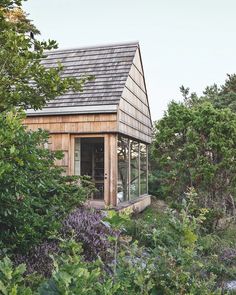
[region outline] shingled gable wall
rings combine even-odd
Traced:
[[[135,54],[133,62],[126,81],[124,89],[121,96],[118,113],[118,131],[121,133],[142,141],[146,143],[150,143],[152,135],[152,124],[147,93],[140,51],[139,47],[138,47]]]

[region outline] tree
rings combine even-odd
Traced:
[[[84,189],[78,186],[77,178],[62,176],[62,170],[54,165],[54,160],[62,158],[62,153],[49,151],[43,147],[48,140],[48,134],[41,130],[37,132],[30,132],[23,126],[24,110],[28,108],[39,109],[43,107],[46,102],[70,90],[81,91],[87,78],[83,77],[79,80],[72,78],[61,78],[60,74],[62,69],[60,65],[56,68],[46,69],[40,62],[45,56],[45,50],[49,50],[57,46],[55,41],[41,42],[34,37],[39,32],[28,19],[22,8],[22,0],[2,0],[0,4],[0,249],[25,250],[31,246],[38,243],[42,239],[55,232],[59,225],[61,219],[65,214],[84,200],[88,192]]]
[[[159,180],[163,196],[175,199],[181,198],[188,187],[194,187],[198,195],[198,200],[203,206],[213,208],[220,208],[226,211],[235,212],[236,188],[236,114],[228,108],[223,108],[216,105],[216,101],[224,102],[229,92],[224,94],[224,90],[227,86],[227,82],[221,90],[215,90],[218,100],[214,94],[210,101],[210,88],[208,88],[205,96],[199,98],[194,94],[188,97],[188,92],[184,91],[186,96],[184,103],[171,102],[163,118],[155,124],[154,156],[160,167]]]
[[[212,103],[212,105],[218,109],[228,108],[232,110],[230,111],[236,112],[236,74],[227,74],[227,78],[224,84],[219,87],[215,84],[211,86],[206,87],[205,91],[204,91],[202,96],[198,97],[196,93],[190,93],[190,89],[182,86],[181,85],[180,90],[184,99],[186,105],[191,106],[198,104],[200,104],[204,101]]]
[[[42,108],[46,102],[66,92],[71,89],[81,91],[85,82],[89,77],[83,77],[78,81],[74,78],[61,78],[60,75],[62,68],[59,64],[57,68],[46,69],[41,63],[42,58],[46,57],[45,50],[50,50],[57,47],[56,41],[50,40],[48,42],[42,41],[38,41],[35,37],[39,32],[31,23],[27,18],[26,14],[22,10],[21,6],[22,0],[13,1],[5,0],[0,5],[0,94],[1,98],[0,103],[0,111],[8,110],[9,108],[18,106],[24,109],[30,108],[37,109]]]
[[[25,251],[30,247],[38,243],[49,235],[55,233],[60,226],[60,221],[69,211],[82,203],[86,198],[89,191],[83,187],[78,186],[78,181],[77,177],[67,177],[62,175],[62,169],[54,165],[55,160],[63,158],[63,154],[59,151],[53,152],[43,147],[48,141],[48,133],[40,129],[38,132],[29,132],[22,124],[22,119],[25,115],[14,112],[8,112],[5,117],[0,116],[0,219],[0,248],[8,248],[15,251]]]

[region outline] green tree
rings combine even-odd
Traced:
[[[190,89],[189,88],[185,88],[181,85],[180,90],[183,96],[186,105],[191,107],[197,104],[201,104],[203,101],[212,103],[212,105],[218,109],[228,108],[232,110],[230,111],[236,112],[236,74],[229,75],[228,73],[225,83],[219,87],[215,84],[211,86],[206,87],[205,91],[204,91],[202,96],[199,96],[195,93],[190,93]]]
[[[15,251],[22,250],[26,250],[31,246],[39,242],[44,238],[53,233],[58,229],[61,220],[65,215],[69,211],[83,202],[90,191],[79,186],[77,177],[67,177],[62,174],[63,170],[54,165],[55,160],[60,159],[64,156],[61,151],[53,152],[43,147],[48,141],[48,133],[40,129],[38,132],[29,132],[22,124],[22,118],[24,118],[24,114],[19,115],[18,112],[9,112],[4,116],[0,115],[0,224],[0,246],[10,248]]]
[[[57,68],[45,68],[41,63],[42,58],[46,57],[45,51],[53,49],[57,47],[57,43],[51,39],[47,42],[38,40],[34,37],[40,32],[31,24],[21,7],[23,1],[19,0],[14,1],[6,0],[1,2],[0,7],[0,94],[1,98],[0,103],[0,111],[9,110],[9,108],[18,106],[24,109],[30,108],[37,109],[42,108],[46,102],[66,92],[71,89],[81,91],[84,83],[88,77],[83,77],[78,81],[74,78],[61,78],[60,75],[62,68],[59,64]]]
[[[80,91],[87,78],[83,77],[79,80],[72,78],[60,78],[62,68],[59,64],[57,68],[46,69],[40,62],[45,56],[45,50],[56,48],[56,41],[40,42],[33,36],[40,33],[28,19],[22,8],[22,0],[2,0],[0,4],[0,248],[3,252],[8,250],[24,250],[51,234],[59,225],[60,221],[64,214],[83,201],[88,192],[77,185],[77,179],[62,176],[62,170],[54,165],[54,160],[62,158],[62,154],[53,152],[43,148],[48,139],[48,134],[41,130],[37,132],[30,132],[23,126],[24,110],[28,108],[39,109],[43,107],[46,102],[70,90]]]
[[[175,199],[181,198],[187,190],[188,187],[194,187],[198,195],[199,201],[203,207],[221,208],[225,211],[235,211],[236,187],[236,165],[235,161],[236,153],[236,114],[227,108],[218,108],[212,105],[206,98],[202,99],[197,98],[195,94],[184,103],[171,102],[163,118],[155,124],[155,132],[154,155],[158,162],[160,168],[159,179],[163,195]]]

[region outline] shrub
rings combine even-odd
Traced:
[[[8,257],[5,257],[4,259],[0,261],[0,294],[6,295],[10,294],[19,295],[29,295],[33,294],[30,289],[30,288],[25,287],[23,274],[25,273],[25,266],[22,264],[18,266],[14,269],[13,264],[11,261]]]
[[[112,249],[112,244],[108,238],[115,235],[115,231],[105,223],[103,221],[104,216],[105,218],[105,213],[97,210],[87,210],[82,207],[71,212],[63,222],[62,233],[63,237],[67,237],[73,234],[73,238],[79,243],[81,243],[84,251],[83,253],[87,260],[94,260],[100,257],[104,261],[108,262],[111,256],[110,253]]]
[[[78,185],[78,177],[62,176],[62,168],[56,167],[54,163],[56,159],[61,159],[63,155],[59,152],[53,152],[43,147],[48,141],[48,133],[44,131],[40,130],[36,132],[28,132],[22,124],[22,120],[25,116],[21,113],[14,111],[0,114],[0,222],[0,245],[2,249],[9,248],[13,251],[19,251],[26,250],[33,245],[37,244],[46,237],[50,235],[58,229],[61,221],[64,217],[66,213],[83,202],[87,198],[89,187],[84,188]]]
[[[166,198],[178,200],[183,196],[188,187],[194,187],[198,194],[198,206],[219,209],[232,215],[235,213],[236,179],[236,167],[235,162],[236,152],[235,148],[236,142],[236,114],[227,108],[217,108],[212,104],[204,99],[199,98],[197,103],[190,104],[187,97],[184,103],[171,102],[165,115],[155,125],[155,136],[153,152],[153,157],[157,163],[153,173],[157,182],[161,185],[159,189]],[[158,166],[159,172],[155,171]]]
[[[151,270],[154,267],[147,264],[146,257],[141,255],[144,254],[143,249],[138,248],[135,244],[131,245],[127,251],[122,251],[119,255],[118,259],[117,272],[115,273],[106,272],[104,265],[100,259],[94,262],[86,262],[81,255],[82,248],[74,241],[72,240],[67,242],[63,245],[64,249],[64,254],[56,258],[54,263],[55,267],[52,277],[40,287],[39,292],[41,294],[69,294],[88,295],[92,294],[101,295],[121,295],[125,294],[134,295],[149,295],[153,286],[150,276]]]
[[[165,213],[165,220],[159,228],[151,227],[151,217],[149,220],[149,230],[144,232],[148,237],[148,242],[146,246],[140,247],[137,242],[131,243],[120,243],[120,249],[113,260],[104,263],[98,256],[98,260],[88,261],[81,255],[83,247],[78,242],[78,237],[86,238],[85,233],[87,225],[90,230],[91,223],[87,222],[81,226],[82,220],[94,220],[96,229],[101,233],[99,230],[102,225],[107,229],[103,223],[96,224],[102,217],[101,213],[95,212],[95,218],[85,217],[82,209],[79,209],[69,215],[68,219],[63,223],[66,227],[62,232],[66,238],[64,241],[56,246],[56,250],[52,249],[54,253],[52,276],[39,287],[39,294],[75,294],[82,295],[93,294],[122,295],[120,294],[139,295],[158,294],[163,295],[186,294],[199,295],[221,294],[221,290],[217,290],[216,276],[211,264],[204,260],[202,256],[203,250],[198,241],[199,230],[204,219],[204,211],[198,217],[192,216],[188,210],[187,202],[179,214],[171,212]],[[111,225],[114,223],[116,228],[124,225],[124,219],[112,213],[105,218],[109,220]],[[75,238],[77,234],[77,240],[69,238],[72,231]],[[109,235],[113,233],[109,231],[107,238],[111,243],[115,239],[109,239]],[[171,242],[167,239],[168,235],[173,237]],[[87,211],[88,217],[93,211]],[[84,228],[81,235],[80,228]],[[114,260],[117,265],[114,269]],[[97,243],[93,239],[92,243]],[[112,250],[112,254],[116,254]]]
[[[53,269],[53,264],[52,255],[59,255],[63,253],[60,248],[60,240],[62,239],[68,241],[73,237],[74,240],[82,245],[83,253],[86,261],[94,261],[99,258],[108,265],[112,258],[112,251],[113,245],[109,237],[115,236],[115,231],[106,225],[102,220],[105,214],[100,211],[79,207],[72,212],[62,221],[61,228],[58,233],[57,239],[48,239],[39,245],[32,248],[25,254],[21,254],[15,255],[14,260],[15,264],[25,263],[27,267],[27,273],[31,274],[35,272],[46,277],[50,277]]]
[[[236,260],[235,237],[233,229],[228,229],[223,232],[216,232],[213,234],[208,234],[200,236],[198,240],[198,246],[201,251],[199,256],[203,262],[205,267],[206,271],[214,273],[217,277],[217,281],[219,285],[223,285],[227,280],[234,280],[236,275]],[[227,235],[231,232],[231,236]]]
[[[128,231],[140,244],[145,246],[145,263],[156,266],[151,269],[149,280],[153,285],[154,294],[221,294],[217,287],[221,279],[222,272],[218,273],[211,267],[214,265],[213,260],[207,260],[205,256],[207,249],[203,247],[202,238],[203,233],[202,229],[208,210],[199,209],[197,214],[192,198],[195,192],[191,191],[186,195],[185,201],[180,205],[180,212],[173,210],[167,210],[158,214],[153,208],[147,209],[140,217],[133,220],[128,224]],[[209,247],[216,243],[216,238],[209,243]],[[222,268],[222,264],[218,263],[217,266]]]
[[[53,265],[52,255],[58,255],[60,251],[59,246],[59,240],[48,240],[46,241],[45,241],[39,245],[32,248],[25,254],[16,254],[14,257],[14,263],[15,265],[24,264],[26,265],[26,270],[27,274],[32,274],[37,273],[35,274],[40,275],[43,277],[48,278],[50,277],[52,273]]]
[[[54,260],[54,264],[55,268],[51,278],[43,284],[39,289],[39,294],[77,294],[83,295],[92,294],[96,295],[103,294],[113,294],[108,292],[107,288],[111,289],[111,281],[107,279],[104,272],[101,267],[101,262],[85,262],[81,255],[82,250],[80,245],[76,241],[71,240],[64,243],[64,254],[61,255]]]

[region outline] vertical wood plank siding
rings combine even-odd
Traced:
[[[85,74],[95,76],[95,80],[86,83],[83,92],[75,93],[71,91],[49,102],[40,112],[28,110],[24,124],[31,130],[46,129],[50,134],[50,141],[49,148],[52,150],[59,150],[63,151],[64,155],[63,159],[56,161],[56,165],[63,167],[66,174],[74,175],[74,163],[75,137],[104,137],[105,162],[104,165],[104,201],[105,205],[117,206],[117,180],[118,174],[117,151],[118,137],[119,133],[147,144],[151,142],[152,136],[152,124],[139,45],[136,41],[133,43],[116,45],[102,46],[87,48],[55,51],[49,54],[43,61],[44,66],[50,68],[56,67],[59,60],[64,66],[62,77],[72,76],[78,78]],[[130,170],[128,178],[130,179]]]
[[[82,135],[87,134],[88,136],[92,134],[99,134],[113,132],[117,132],[117,114],[99,114],[93,115],[88,114],[84,115],[79,115],[50,116],[41,116],[27,117],[23,123],[31,130],[37,130],[40,128],[49,131],[50,135],[50,139],[49,148],[54,151],[59,150],[63,151],[65,157],[61,160],[56,161],[56,165],[64,168],[66,174],[74,174],[74,143],[70,138],[71,134],[78,134]]]

